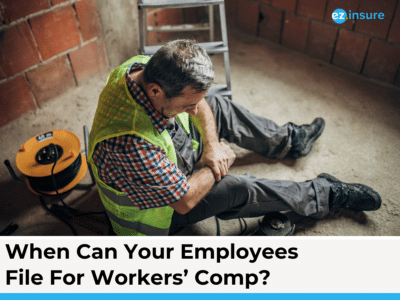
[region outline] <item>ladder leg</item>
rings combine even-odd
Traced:
[[[214,40],[214,7],[213,5],[209,5],[208,9],[209,11],[209,25],[210,29],[209,36],[210,42],[213,42]]]
[[[230,71],[229,60],[229,56],[228,52],[225,52],[224,55],[224,60],[225,68],[226,78],[227,88],[230,92],[231,90],[231,84]]]
[[[149,45],[149,36],[147,28],[148,26],[148,19],[147,8],[144,12],[144,41],[145,45]]]
[[[224,46],[228,47],[228,42],[227,29],[226,20],[225,9],[224,4],[220,4],[219,7],[220,13],[220,17],[222,38]],[[229,53],[225,51],[224,55],[224,59],[226,78],[227,88],[230,92],[231,88],[230,70],[229,59]]]
[[[140,50],[139,50],[141,55],[142,54],[144,53],[144,34],[143,29],[144,31],[143,24],[144,20],[143,15],[143,10],[145,10],[145,8],[143,8],[139,7],[139,36]]]
[[[227,29],[226,20],[225,9],[224,4],[220,4],[219,7],[220,13],[220,17],[222,38],[224,45],[224,46],[228,46],[228,42]]]

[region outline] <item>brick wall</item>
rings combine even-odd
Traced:
[[[41,105],[50,99],[83,82],[88,78],[107,68],[107,60],[103,41],[100,36],[101,29],[95,0],[0,0],[0,127],[32,110],[40,109]]]
[[[252,35],[263,37],[330,63],[372,78],[400,87],[400,5],[399,0],[384,0],[380,1],[372,0],[225,0],[228,18],[236,20],[235,24],[242,30]],[[342,24],[335,23],[332,19],[332,13],[336,8],[341,8],[348,12],[383,12],[386,17],[382,20],[347,20]]]
[[[30,111],[39,109],[43,103],[73,87],[80,84],[90,77],[107,68],[107,59],[95,0],[0,0],[0,127]],[[252,35],[263,37],[330,63],[350,70],[400,87],[400,0],[225,0],[228,24],[234,20],[236,26]],[[204,8],[191,9],[156,9],[148,13],[149,25],[158,26],[170,24],[196,23],[207,17]],[[342,24],[337,24],[331,19],[332,12],[337,8],[355,12],[384,12],[385,20],[348,20]],[[149,44],[159,44],[173,33],[149,33]]]

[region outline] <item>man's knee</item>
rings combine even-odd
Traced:
[[[221,196],[229,198],[229,203],[230,208],[246,204],[253,193],[251,192],[254,188],[254,181],[255,177],[251,175],[247,174],[245,175],[241,175],[235,176],[229,175],[225,177],[218,183],[216,185],[218,193]],[[219,183],[222,186],[218,187]]]

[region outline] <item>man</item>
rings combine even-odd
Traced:
[[[135,56],[112,72],[101,95],[89,140],[89,158],[103,202],[115,233],[119,235],[167,235],[178,227],[197,222],[214,215],[222,219],[262,216],[268,212],[292,210],[302,215],[322,218],[331,210],[342,208],[357,210],[378,210],[381,205],[381,198],[372,188],[359,184],[345,184],[329,174],[321,174],[317,178],[304,182],[259,179],[250,175],[236,176],[226,175],[236,156],[228,145],[220,142],[221,138],[270,158],[280,159],[286,157],[297,159],[309,153],[315,140],[322,134],[325,122],[319,117],[310,125],[297,126],[291,122],[281,127],[269,120],[251,113],[246,109],[219,95],[206,96],[214,78],[212,63],[204,50],[186,39],[167,43],[153,57]]]

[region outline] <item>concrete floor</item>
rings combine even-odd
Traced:
[[[271,160],[233,145],[237,158],[229,174],[251,173],[256,176],[269,178],[302,181],[312,178],[323,172],[329,173],[347,182],[360,182],[371,186],[381,194],[383,201],[382,208],[377,212],[358,213],[343,211],[332,212],[325,219],[317,221],[291,213],[287,214],[296,226],[295,236],[400,236],[400,162],[399,158],[400,140],[400,90],[368,79],[264,40],[233,31],[229,34],[231,71],[233,86],[233,100],[245,106],[251,111],[283,124],[290,121],[299,124],[309,123],[316,117],[324,117],[326,121],[326,131],[316,143],[310,155],[297,161],[287,159],[280,161]],[[10,159],[16,172],[22,178],[15,165],[15,157],[20,146],[38,133],[54,129],[68,130],[77,134],[83,143],[83,125],[87,124],[90,128],[99,96],[108,74],[104,73],[55,99],[36,112],[27,115],[0,129],[0,160]],[[13,221],[20,227],[13,235],[72,235],[69,228],[43,210],[37,196],[12,180],[4,165],[0,169],[0,231]],[[86,191],[73,191],[62,196],[67,204],[82,211],[103,211],[96,188]],[[74,217],[71,222],[80,235],[108,235],[108,222],[102,214],[83,217]],[[215,219],[211,218],[182,230],[179,235],[216,235]],[[237,235],[240,231],[239,220],[221,221],[221,235]],[[223,63],[222,56],[212,56],[217,72],[216,82],[224,82]],[[248,220],[247,235],[257,235],[257,220]],[[46,204],[59,202],[56,197],[46,197]],[[82,183],[91,182],[87,173]]]

